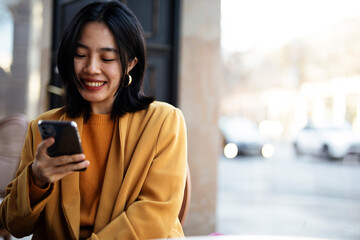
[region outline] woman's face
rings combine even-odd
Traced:
[[[75,72],[83,88],[78,90],[82,96],[82,97],[90,103],[92,112],[104,114],[112,112],[111,111],[115,97],[114,96],[120,84],[120,80],[122,76],[122,70],[117,45],[113,35],[109,28],[105,24],[96,22],[90,22],[84,26],[80,34],[77,44],[76,52],[74,58],[74,64]],[[135,61],[131,62],[127,71],[130,71],[136,63],[137,59]]]

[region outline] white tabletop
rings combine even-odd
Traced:
[[[335,240],[333,239],[329,239],[310,237],[303,237],[289,236],[269,235],[223,235],[213,236],[207,235],[209,236],[191,236],[184,238],[179,238],[183,240],[185,239],[188,240]]]

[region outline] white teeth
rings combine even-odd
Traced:
[[[84,82],[87,86],[94,87],[99,87],[105,84],[105,82],[90,82],[86,81]]]

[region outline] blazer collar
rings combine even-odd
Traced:
[[[106,226],[110,222],[116,217],[115,213],[122,212],[117,209],[118,204],[116,204],[118,200],[119,194],[120,189],[122,184],[124,173],[124,161],[126,133],[129,118],[129,114],[126,114],[120,118],[116,118],[116,123],[115,125],[107,163],[104,180],[94,226],[94,232],[98,232]]]
[[[80,201],[79,178],[79,172],[75,172],[66,176],[60,181],[61,193],[61,202],[65,218],[69,227],[71,233],[74,239],[79,239],[80,225]],[[80,139],[82,134],[83,120],[83,116],[75,119],[71,119],[64,115],[59,120],[71,121],[75,121],[77,123]]]
[[[118,195],[122,182],[124,171],[124,163],[125,143],[129,119],[129,115],[128,113],[123,116],[115,120],[119,124],[115,124],[113,136],[110,148],[104,181],[93,231],[98,232],[103,228],[115,217],[113,213],[118,212],[115,208]],[[79,177],[79,172],[74,172],[64,177],[61,181],[61,200],[63,211],[71,233],[73,234],[74,239],[79,239],[80,223],[80,200]],[[75,121],[77,124],[80,137],[82,136],[83,122],[83,115],[75,119],[71,119],[64,115],[59,120],[71,121]],[[115,178],[119,181],[114,181]]]

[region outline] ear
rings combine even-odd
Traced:
[[[135,57],[133,60],[128,62],[127,73],[129,73],[137,63],[138,61],[139,60]]]

